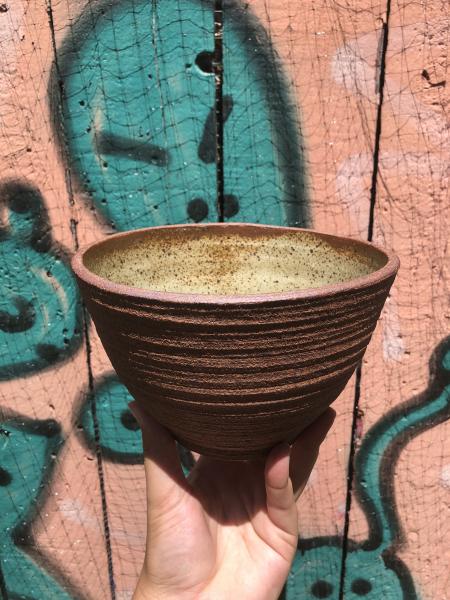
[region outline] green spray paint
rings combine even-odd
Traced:
[[[0,189],[0,199],[5,209],[0,230],[0,278],[2,282],[0,300],[0,379],[8,379],[45,368],[70,355],[80,345],[80,302],[74,278],[68,266],[64,251],[53,242],[47,215],[40,192],[25,182],[10,181],[3,183]]]
[[[12,419],[2,423],[0,433],[0,525],[1,539],[0,546],[1,566],[9,598],[23,598],[35,600],[68,600],[73,597],[46,570],[45,562],[36,551],[30,532],[30,525],[38,514],[58,450],[62,444],[59,426],[53,420],[41,421],[31,421],[20,419]],[[45,515],[41,513],[40,518],[45,519]]]
[[[98,425],[98,442],[100,450],[104,459],[124,464],[143,463],[141,434],[138,424],[129,410],[128,405],[133,399],[126,388],[120,383],[115,374],[111,374],[99,381],[92,392],[88,394],[86,402],[83,404],[78,421],[82,428],[82,440],[93,452],[96,447],[96,438],[92,408],[95,404],[95,420]]]
[[[170,0],[125,0],[118,2],[101,2],[84,13],[59,51],[58,76],[64,81],[63,114],[70,167],[98,210],[117,229],[126,230],[147,226],[199,221],[216,221],[215,119],[214,114],[215,83],[213,69],[214,29],[212,3],[199,0],[181,0],[175,3]],[[305,225],[308,221],[300,143],[295,112],[281,68],[266,34],[249,12],[236,3],[226,2],[224,9],[224,43],[226,60],[224,65],[225,215],[232,220],[264,222],[278,224]]]

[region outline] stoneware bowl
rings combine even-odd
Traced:
[[[85,302],[107,353],[120,379],[144,409],[172,432],[176,439],[188,448],[217,458],[246,459],[263,454],[280,441],[291,441],[338,397],[364,353],[400,264],[396,256],[368,243],[302,229],[249,224],[228,223],[155,227],[113,235],[78,252],[71,262]]]

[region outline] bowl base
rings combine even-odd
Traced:
[[[223,461],[231,461],[235,462],[261,459],[265,459],[270,452],[277,444],[285,442],[292,445],[300,434],[317,419],[328,409],[328,404],[321,408],[320,412],[313,414],[310,419],[302,418],[302,423],[297,425],[295,429],[290,431],[285,440],[280,440],[267,447],[252,450],[244,449],[217,448],[207,447],[193,443],[179,436],[174,436],[177,442],[182,445],[186,449],[211,458]]]

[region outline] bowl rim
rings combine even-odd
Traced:
[[[146,227],[112,234],[106,237],[79,248],[70,261],[72,269],[79,280],[99,289],[113,294],[147,300],[176,303],[209,304],[246,304],[292,300],[318,298],[352,290],[359,290],[369,287],[396,275],[400,265],[399,259],[397,255],[371,242],[352,237],[336,235],[319,231],[314,229],[240,222],[227,222],[219,223],[194,223]],[[285,233],[303,231],[341,242],[348,242],[376,249],[388,258],[386,264],[372,273],[342,282],[324,285],[316,288],[307,288],[282,292],[273,292],[239,295],[208,294],[173,292],[165,292],[135,287],[113,282],[94,273],[85,266],[83,260],[85,254],[93,248],[111,240],[136,235],[155,230],[181,229],[192,228],[198,229],[215,228],[240,229],[251,228],[267,230],[272,228]]]

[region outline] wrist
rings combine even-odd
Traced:
[[[165,586],[158,585],[143,573],[142,573],[138,581],[132,600],[198,600],[197,596],[187,592],[182,592],[179,590],[169,589]]]

